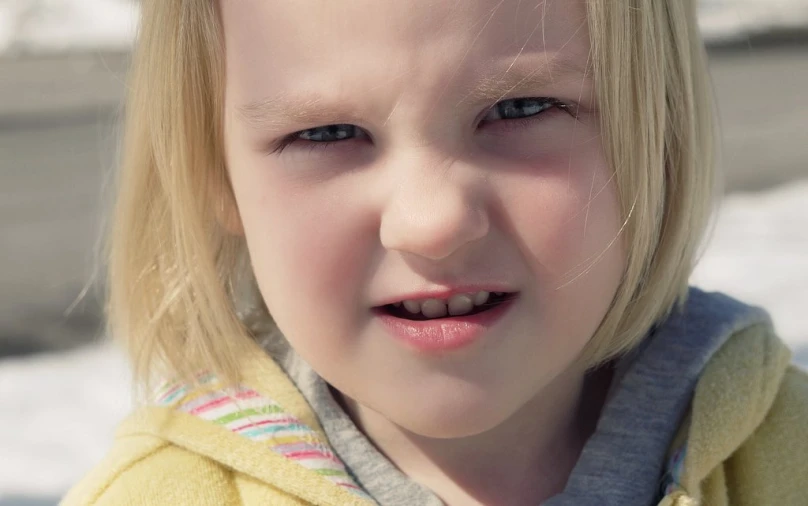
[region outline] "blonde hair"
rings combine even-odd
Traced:
[[[227,233],[222,224],[228,209],[235,208],[224,162],[222,126],[224,53],[217,3],[213,0],[143,0],[139,33],[129,77],[123,149],[117,199],[109,237],[109,331],[127,347],[138,384],[150,389],[150,380],[168,375],[192,380],[201,369],[213,370],[229,381],[238,381],[240,358],[245,354],[260,352],[255,336],[273,328],[272,320],[256,292],[242,238]],[[685,300],[690,275],[710,217],[715,194],[714,159],[714,112],[703,44],[698,33],[694,0],[587,0],[591,54],[606,155],[613,168],[625,224],[622,237],[628,254],[626,271],[609,310],[582,356],[591,366],[630,349],[646,335],[649,329]]]

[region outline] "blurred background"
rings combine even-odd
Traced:
[[[49,506],[105,454],[116,424],[130,409],[128,372],[122,355],[103,341],[103,275],[95,276],[97,247],[108,206],[107,184],[115,166],[124,78],[138,15],[136,0],[0,0],[0,506]],[[692,281],[705,289],[720,290],[770,310],[780,335],[795,349],[795,361],[808,367],[808,0],[701,0],[700,24],[708,46],[722,124],[726,193],[710,243]]]

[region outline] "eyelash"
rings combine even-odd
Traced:
[[[506,119],[494,120],[506,123],[505,130],[507,132],[522,128],[525,128],[542,120],[542,116],[553,109],[557,109],[571,114],[576,117],[569,105],[555,98],[535,97],[522,97],[504,100],[498,104],[505,102],[512,102],[520,100],[530,100],[539,102],[551,106],[537,113],[523,118]],[[332,141],[313,141],[305,139],[299,139],[298,136],[303,133],[331,126],[349,126],[342,124],[334,124],[320,126],[295,132],[283,138],[274,149],[270,150],[270,154],[280,154],[288,147],[294,144],[308,144],[308,152],[323,150],[331,148],[342,142],[342,140]],[[351,140],[352,138],[344,140]]]

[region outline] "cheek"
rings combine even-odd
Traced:
[[[277,176],[247,177],[243,174],[232,177],[253,268],[264,299],[276,322],[289,339],[314,340],[322,336],[323,328],[314,324],[319,320],[332,323],[333,338],[338,339],[341,329],[347,329],[358,315],[363,298],[362,287],[366,285],[367,267],[371,262],[374,249],[368,229],[372,227],[371,215],[352,194],[332,185],[304,186],[293,184]]]
[[[620,221],[618,203],[606,164],[596,155],[582,156],[573,160],[573,165],[565,163],[553,169],[543,164],[541,177],[534,177],[518,186],[520,206],[513,209],[513,221],[529,266],[535,279],[534,307],[535,327],[542,329],[543,335],[564,337],[545,341],[543,352],[562,362],[579,353],[594,334],[607,311],[619,285],[624,267],[623,242],[619,239]]]
[[[621,242],[617,240],[620,228],[620,218],[615,188],[605,161],[599,153],[584,153],[549,164],[544,164],[534,172],[542,174],[540,178],[520,182],[518,188],[520,205],[515,206],[514,220],[531,263],[535,266],[537,276],[549,286],[560,287],[586,272],[594,270],[619,270],[622,253]]]

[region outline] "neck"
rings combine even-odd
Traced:
[[[602,369],[588,375],[581,371],[569,371],[557,379],[503,423],[483,433],[462,438],[442,439],[420,436],[392,423],[377,413],[336,392],[336,396],[356,424],[388,459],[410,478],[431,490],[448,505],[507,505],[538,504],[562,491],[587,439],[594,430],[611,378],[611,369]]]

